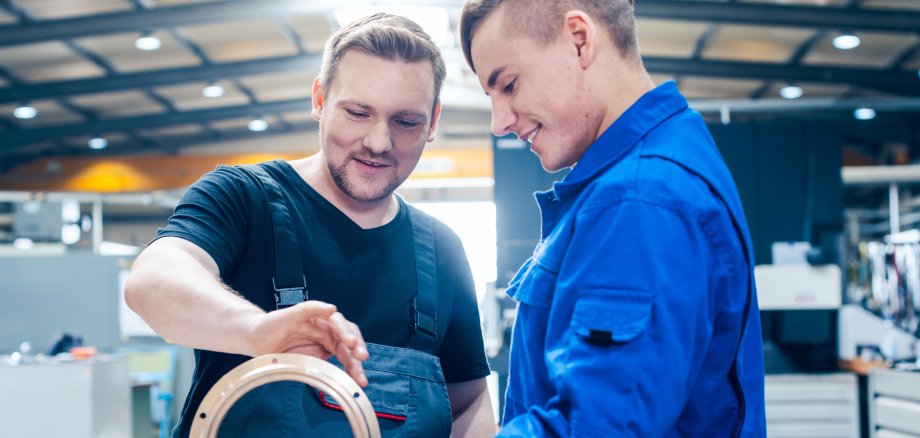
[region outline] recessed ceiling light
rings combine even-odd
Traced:
[[[155,51],[161,47],[161,43],[160,39],[153,34],[149,32],[144,32],[135,42],[135,47],[140,50],[147,51]]]
[[[22,104],[13,110],[13,115],[18,119],[34,119],[37,115],[37,109],[27,104]]]
[[[257,118],[250,121],[247,126],[250,131],[256,132],[260,132],[265,131],[268,127],[268,123],[264,120],[260,118]]]
[[[103,149],[108,146],[108,141],[103,137],[94,137],[89,140],[87,144],[89,148],[97,150]]]
[[[861,42],[860,38],[853,34],[846,33],[838,36],[834,38],[833,43],[834,47],[840,50],[848,50],[853,49],[859,46]]]
[[[209,98],[217,98],[222,97],[225,93],[224,87],[216,82],[211,82],[202,89],[202,96]]]
[[[801,87],[794,85],[788,85],[779,90],[780,96],[785,99],[797,99],[803,95],[803,91]]]
[[[854,117],[858,120],[873,120],[876,116],[876,111],[871,108],[859,108],[854,111]]]

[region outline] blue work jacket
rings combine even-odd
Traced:
[[[512,339],[509,380],[501,436],[659,437],[664,436],[718,437],[765,436],[762,345],[755,287],[752,279],[753,255],[748,229],[734,182],[700,115],[691,110],[673,82],[668,82],[643,95],[592,144],[564,180],[536,196],[542,215],[542,237],[533,255],[513,278],[507,293],[519,303]]]

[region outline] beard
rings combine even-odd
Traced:
[[[375,188],[377,181],[366,183],[362,181],[354,182],[348,176],[346,170],[347,166],[353,159],[358,158],[357,154],[351,154],[343,163],[337,165],[327,158],[326,161],[326,166],[334,182],[340,190],[353,200],[364,203],[373,203],[387,198],[400,186],[402,182],[396,174],[389,178],[380,188]],[[382,161],[395,164],[395,159],[385,154],[381,155],[371,155],[367,158],[372,159],[383,159]]]

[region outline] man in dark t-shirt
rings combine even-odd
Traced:
[[[372,404],[379,367],[364,369],[361,363],[374,364],[375,358],[393,352],[397,369],[404,361],[423,368],[424,379],[446,383],[446,392],[435,388],[428,399],[415,401],[422,409],[409,408],[409,415],[375,406],[383,430],[397,434],[403,424],[422,437],[446,434],[481,436],[494,434],[494,421],[484,378],[490,372],[485,358],[472,277],[460,241],[447,227],[411,207],[393,193],[415,168],[425,144],[434,139],[440,108],[438,96],[446,71],[438,49],[416,24],[401,17],[377,13],[336,31],[327,44],[321,73],[312,86],[312,114],[319,123],[320,153],[299,160],[266,162],[256,166],[277,185],[290,214],[292,232],[298,243],[309,300],[287,307],[278,307],[272,287],[275,265],[272,215],[263,189],[245,168],[223,166],[204,176],[188,190],[165,228],[138,258],[126,285],[126,302],[164,338],[197,349],[194,381],[175,435],[187,437],[195,412],[210,388],[225,374],[251,357],[271,353],[292,352],[336,359],[358,384],[365,387]],[[431,264],[437,319],[431,342],[423,349],[414,345],[413,317],[417,328],[416,298],[422,295],[419,264]],[[258,421],[286,408],[271,405],[281,395],[274,393],[251,412],[268,412],[267,416],[233,423],[257,436],[287,426]],[[431,222],[433,260],[419,258],[418,221]],[[298,393],[297,403],[311,403]]]

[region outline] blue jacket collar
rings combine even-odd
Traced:
[[[560,199],[580,191],[598,173],[619,161],[649,132],[664,121],[688,107],[687,101],[679,92],[674,81],[667,81],[645,94],[631,106],[587,149],[571,172],[562,181],[555,184],[553,190]]]

